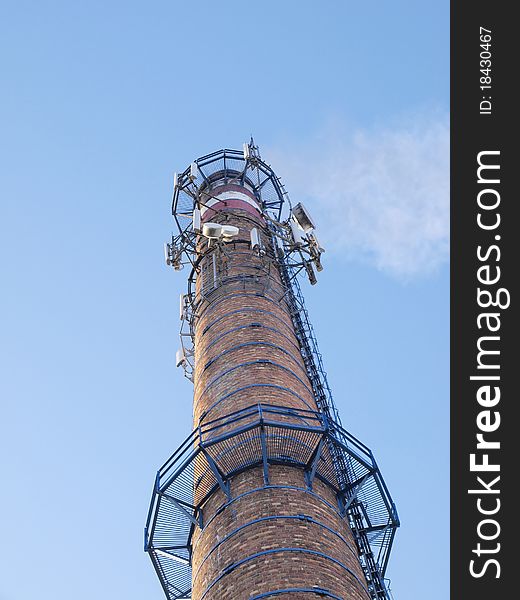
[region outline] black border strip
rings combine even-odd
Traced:
[[[517,346],[518,320],[516,316],[518,267],[517,226],[514,216],[520,197],[514,187],[520,168],[515,162],[519,152],[516,148],[518,123],[515,92],[519,52],[517,48],[518,26],[513,14],[514,3],[466,0],[451,3],[451,356],[451,597],[458,600],[498,599],[517,595],[516,566],[518,520],[511,509],[519,503],[513,489],[519,468],[515,465],[518,450],[513,441],[518,393],[515,373],[519,371]],[[477,448],[479,433],[489,446]],[[485,306],[494,300],[498,306]],[[478,172],[479,162],[485,166]]]

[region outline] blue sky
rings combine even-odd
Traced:
[[[238,147],[253,133],[264,157],[283,178],[294,202],[302,198],[316,218],[328,250],[318,286],[303,285],[343,424],[373,449],[403,520],[388,570],[396,600],[430,600],[448,597],[448,380],[447,154],[449,27],[448,2],[197,2],[35,2],[6,0],[0,6],[0,122],[1,282],[1,495],[0,600],[160,599],[162,592],[142,547],[142,532],[155,470],[190,432],[191,386],[174,367],[178,325],[178,297],[185,279],[163,265],[162,246],[174,225],[169,217],[172,171],[181,170],[194,158],[222,147]]]

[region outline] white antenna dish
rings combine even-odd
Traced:
[[[228,225],[223,225],[215,223],[208,222],[203,225],[202,231],[203,235],[209,239],[221,239],[224,241],[229,241],[239,233],[239,228],[234,226]]]
[[[222,229],[221,236],[225,242],[226,241],[229,240],[235,237],[239,234],[239,228],[235,226],[227,225],[222,225]]]
[[[215,223],[208,222],[203,225],[202,232],[204,236],[210,239],[220,239],[222,232],[222,225]]]
[[[298,203],[298,204],[294,206],[291,212],[293,218],[303,230],[307,233],[315,229],[315,225],[313,220],[309,213],[302,203]]]
[[[201,232],[201,211],[197,208],[195,208],[193,212],[193,230],[196,234]]]

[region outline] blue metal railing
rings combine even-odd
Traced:
[[[362,564],[372,598],[381,599],[388,597],[384,582],[380,585],[381,568],[373,556],[379,547],[376,536],[387,535],[392,536],[398,523],[394,507],[370,449],[320,411],[296,409],[268,404],[255,404],[214,420],[207,420],[198,426],[158,472],[145,531],[145,544],[168,598],[174,600],[190,597],[188,584],[191,580],[191,540],[195,527],[206,527],[203,509],[205,501],[220,487],[230,503],[237,499],[229,497],[229,481],[237,474],[251,468],[264,466],[264,487],[270,488],[269,473],[269,465],[287,464],[304,470],[307,488],[294,488],[313,495],[313,481],[315,477],[333,489],[340,501],[336,510],[347,515],[357,543],[357,553],[363,552]],[[365,507],[356,500],[360,489],[367,489],[371,504]],[[337,468],[337,464],[350,464],[351,477],[347,483]]]

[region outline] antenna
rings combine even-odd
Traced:
[[[222,225],[216,223],[208,222],[203,225],[202,233],[206,238],[211,239],[220,239],[222,232]]]
[[[239,228],[235,226],[229,225],[223,225],[216,223],[209,222],[204,224],[202,228],[202,232],[204,236],[211,240],[219,240],[228,241],[239,234]]]
[[[304,266],[308,276],[309,281],[311,285],[315,285],[317,283],[317,279],[313,269],[312,264],[310,261],[304,261]]]
[[[296,247],[304,245],[304,240],[303,233],[295,221],[291,219],[289,222],[290,229],[292,234],[293,242]]]
[[[224,241],[228,241],[239,234],[239,228],[235,226],[227,225],[222,225],[222,227],[221,236]]]
[[[292,216],[301,228],[307,233],[315,228],[314,222],[309,213],[302,203],[298,203],[293,207],[291,212]]]
[[[260,246],[260,240],[258,232],[258,230],[256,227],[251,229],[250,233],[250,237],[251,245],[252,250],[257,250]]]
[[[163,248],[164,246],[164,257],[166,265],[170,266],[171,264],[170,256],[169,245],[168,243],[164,243]]]
[[[185,317],[185,294],[180,294],[180,320],[182,321]]]
[[[193,231],[196,233],[201,233],[201,213],[200,209],[196,208],[195,208],[193,212]]]
[[[313,231],[307,234],[309,239],[311,243],[316,249],[320,254],[325,252],[325,250],[321,244],[315,232],[316,231]]]

